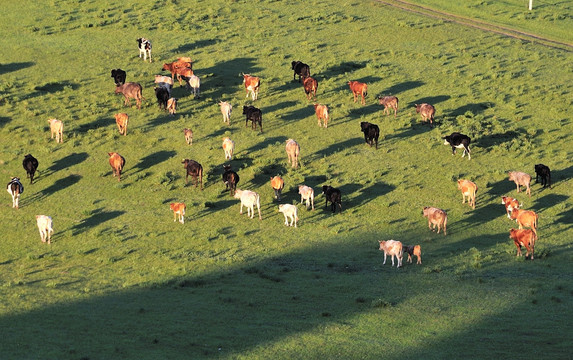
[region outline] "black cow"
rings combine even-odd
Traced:
[[[370,148],[375,142],[376,150],[378,146],[379,132],[380,132],[379,128],[376,124],[372,124],[368,122],[360,122],[361,130],[364,134],[365,142],[370,145]]]
[[[112,69],[111,72],[111,77],[114,79],[116,86],[119,86],[125,83],[126,79],[126,73],[124,70],[120,69]]]
[[[292,64],[292,70],[294,70],[293,80],[297,79],[296,78],[296,75],[299,75],[299,82],[300,82],[302,78],[309,77],[310,77],[310,69],[309,65],[305,64],[300,61],[292,61],[291,66]]]
[[[32,154],[27,154],[24,159],[23,162],[23,166],[27,173],[27,177],[31,178],[30,179],[30,184],[34,183],[33,182],[34,176],[38,166],[38,160],[31,155]]]
[[[536,178],[536,183],[539,182],[538,178],[541,177],[541,182],[544,188],[545,188],[547,184],[551,189],[551,175],[550,168],[545,165],[541,164],[536,164],[535,166]]]
[[[468,160],[471,160],[471,152],[469,147],[471,140],[467,135],[462,134],[458,132],[453,132],[452,134],[443,138],[445,140],[444,145],[450,145],[452,148],[452,155],[455,155],[456,151],[456,148],[464,149],[462,156],[463,157],[467,152],[468,156]]]
[[[169,90],[164,87],[159,86],[161,87],[156,87],[154,88],[156,96],[160,109],[167,110],[167,104],[170,97]]]
[[[248,125],[248,121],[251,120],[252,122],[252,129],[256,130],[257,123],[259,124],[261,133],[263,132],[262,121],[262,111],[259,109],[253,106],[243,106],[243,114],[246,115],[246,128]]]
[[[325,206],[327,209],[329,200],[331,203],[331,210],[334,214],[335,213],[336,209],[336,204],[338,204],[341,212],[342,210],[341,199],[341,194],[340,190],[332,187],[328,185],[324,185],[323,188],[323,193],[325,196],[326,201]]]
[[[234,196],[236,188],[237,185],[240,180],[240,178],[237,173],[232,170],[231,169],[231,165],[225,165],[223,166],[225,171],[222,176],[222,179],[226,187],[225,191],[229,190],[231,196]]]
[[[191,175],[195,184],[195,187],[197,187],[197,179],[199,176],[199,181],[201,185],[201,190],[203,190],[202,183],[203,169],[201,165],[196,161],[187,159],[183,159],[182,165],[183,163],[186,170],[186,186],[188,183],[188,176]]]

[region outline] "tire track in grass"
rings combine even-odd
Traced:
[[[375,0],[376,2],[413,13],[448,21],[485,31],[492,32],[521,40],[534,42],[549,47],[570,52],[573,51],[573,44],[550,39],[545,37],[499,25],[494,24],[479,20],[465,17],[437,10],[420,5],[401,0]]]

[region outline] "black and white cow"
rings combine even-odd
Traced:
[[[468,156],[468,160],[471,160],[471,152],[469,147],[471,140],[467,135],[462,134],[458,132],[454,132],[450,135],[444,137],[444,145],[450,145],[452,148],[452,155],[455,155],[457,149],[455,148],[464,149],[462,156],[463,157],[467,152]]]
[[[149,60],[151,63],[151,52],[152,46],[150,40],[143,38],[138,38],[137,41],[138,42],[139,56],[141,58],[143,54],[143,60],[145,61],[147,60],[147,56],[149,56]]]
[[[299,75],[299,82],[300,82],[302,78],[310,77],[310,69],[309,65],[305,64],[300,61],[292,61],[291,66],[292,64],[292,70],[294,71],[293,80],[297,79],[296,78],[296,75]]]
[[[37,169],[39,164],[37,159],[32,156],[31,154],[27,154],[24,159],[23,162],[23,167],[26,171],[27,173],[27,177],[31,178],[30,179],[30,184],[32,184],[33,183],[34,175]]]
[[[114,79],[116,86],[119,86],[125,83],[126,79],[126,73],[124,70],[120,69],[112,69],[111,72],[111,77]]]
[[[378,126],[374,124],[372,124],[368,122],[360,122],[361,130],[364,134],[365,142],[370,145],[370,148],[374,143],[376,146],[376,150],[378,145],[379,133],[380,131]]]
[[[232,170],[230,164],[229,166],[228,164],[223,166],[225,171],[224,172],[222,176],[223,181],[226,186],[226,190],[225,191],[229,190],[231,196],[234,196],[236,188],[237,185],[240,179],[240,178],[237,173]]]
[[[548,184],[551,189],[551,175],[550,168],[545,165],[541,164],[536,164],[534,168],[535,168],[536,176],[536,182],[539,182],[539,177],[541,177],[541,182],[544,188],[545,188]]]
[[[7,191],[12,197],[13,203],[12,207],[15,208],[19,208],[19,199],[24,190],[24,188],[20,181],[21,180],[17,177],[12,177],[10,182],[7,185]]]
[[[261,134],[263,130],[262,125],[262,111],[259,109],[253,106],[243,106],[243,114],[246,115],[246,128],[248,125],[248,121],[251,120],[252,122],[252,129],[256,130],[257,123],[259,123]]]
[[[341,194],[340,190],[332,187],[328,185],[324,185],[323,188],[323,193],[325,196],[326,202],[324,207],[328,207],[328,203],[330,200],[331,204],[331,210],[334,214],[336,210],[336,205],[338,205],[340,209],[341,212],[342,210],[341,199]]]

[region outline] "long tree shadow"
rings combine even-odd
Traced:
[[[33,62],[14,62],[16,63],[2,64],[0,66],[0,75],[3,75],[7,73],[16,71],[30,67],[35,65],[35,63]]]
[[[142,171],[150,169],[152,167],[169,159],[176,155],[176,151],[170,151],[162,150],[149,155],[148,155],[141,159],[138,164],[133,167],[134,173],[138,173]]]
[[[88,218],[84,219],[78,224],[74,225],[71,229],[72,235],[78,235],[105,222],[116,218],[125,213],[125,211],[106,211],[102,208],[93,210]]]
[[[491,134],[491,135],[481,137],[474,141],[472,138],[472,143],[481,148],[486,149],[506,143],[510,142],[515,139],[524,134],[518,130],[509,130],[502,133]]]

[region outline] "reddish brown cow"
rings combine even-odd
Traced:
[[[503,196],[502,199],[502,203],[505,207],[506,209],[507,217],[511,219],[510,215],[513,209],[519,209],[520,205],[517,199],[512,198]]]
[[[356,102],[359,95],[361,96],[361,104],[365,106],[365,98],[367,95],[367,84],[356,81],[349,81],[348,84],[353,94],[354,100],[354,102]]]
[[[538,215],[534,211],[519,209],[513,209],[511,213],[511,219],[515,219],[519,226],[519,229],[522,229],[524,227],[530,227],[535,233],[537,236],[537,231],[536,231],[538,219]]]
[[[447,213],[443,210],[438,208],[432,207],[423,207],[423,213],[424,217],[428,218],[428,226],[433,232],[437,226],[437,233],[439,233],[441,227],[443,226],[445,236],[447,233],[446,229],[447,221]]]
[[[517,187],[517,192],[519,193],[520,191],[520,187],[525,185],[526,189],[526,193],[531,197],[530,185],[531,177],[529,174],[523,172],[513,171],[508,173],[509,179],[509,181],[514,181]]]
[[[423,121],[425,122],[430,121],[430,125],[433,126],[433,122],[435,113],[435,109],[432,105],[425,103],[421,104],[415,104],[416,112],[416,113],[420,113]]]
[[[125,160],[124,157],[119,154],[115,152],[110,152],[109,154],[108,152],[109,158],[109,162],[112,168],[113,176],[117,176],[118,177],[118,181],[120,181],[121,173],[123,169],[125,164]]]
[[[141,107],[141,102],[143,98],[142,93],[142,87],[140,84],[133,82],[129,82],[116,87],[115,92],[117,94],[122,93],[125,99],[124,106],[130,106],[130,98],[134,98],[136,101],[138,109],[142,108]]]
[[[398,98],[394,96],[384,96],[379,98],[379,104],[384,106],[384,111],[382,112],[386,115],[390,114],[390,109],[393,109],[395,113],[395,117],[397,116],[398,104]]]
[[[521,250],[521,246],[524,246],[526,249],[526,259],[531,251],[531,260],[535,259],[534,258],[534,249],[535,243],[537,236],[535,232],[529,229],[515,229],[511,228],[510,231],[510,238],[514,240],[514,243],[517,248],[517,252],[516,256],[522,256]]]
[[[318,126],[322,126],[321,121],[322,119],[322,124],[323,122],[325,128],[327,128],[329,117],[328,107],[325,105],[317,104],[313,104],[317,118],[318,122]]]
[[[127,134],[127,129],[129,116],[125,113],[119,113],[114,115],[115,117],[116,123],[118,127],[119,131],[120,134],[126,136]]]
[[[250,93],[252,97],[252,101],[257,100],[258,96],[258,93],[260,85],[260,80],[258,77],[252,76],[249,74],[242,74],[243,78],[243,82],[246,90],[246,94],[247,99]]]
[[[303,84],[304,90],[308,100],[311,100],[311,98],[316,98],[316,94],[318,86],[318,83],[316,79],[309,76],[310,77],[307,77],[303,78]]]

